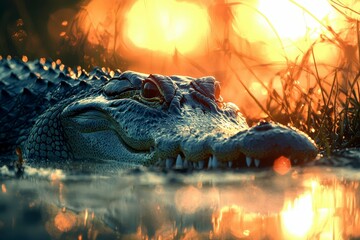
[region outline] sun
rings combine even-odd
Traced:
[[[175,50],[184,53],[190,53],[201,47],[201,43],[207,38],[209,30],[209,21],[207,12],[203,7],[193,3],[184,1],[166,0],[144,0],[142,1],[136,1],[127,13],[125,22],[124,31],[125,37],[131,41],[136,47],[164,53],[173,54]]]

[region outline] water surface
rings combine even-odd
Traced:
[[[98,164],[64,164],[54,167],[34,167],[26,166],[22,175],[16,175],[13,170],[4,165],[0,169],[0,239],[360,239],[360,173],[355,163],[360,163],[359,151],[354,151],[349,155],[335,156],[330,159],[318,161],[322,166],[295,167],[282,176],[271,169],[264,170],[208,171],[167,171],[156,169],[140,169],[124,170],[111,164],[99,166]],[[353,163],[346,167],[326,166],[326,163],[344,161],[342,157]]]

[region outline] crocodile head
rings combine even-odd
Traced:
[[[314,159],[317,153],[317,149],[313,141],[305,134],[296,129],[274,123],[264,121],[253,127],[249,128],[246,122],[236,105],[222,101],[219,84],[213,77],[196,78],[176,76],[146,75],[134,72],[127,71],[105,83],[100,90],[95,93],[71,101],[59,113],[59,122],[61,126],[67,151],[66,156],[71,156],[76,159],[89,159],[116,160],[128,165],[162,166],[170,168],[179,168],[188,167],[201,169],[223,167],[227,168],[271,166],[277,157],[286,156],[295,164]]]

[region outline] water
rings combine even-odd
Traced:
[[[0,167],[0,239],[360,239],[360,174],[359,169],[352,167],[313,166],[292,168],[287,174],[281,175],[270,169],[263,171],[203,171],[181,172],[144,169],[122,170],[112,164],[99,166],[87,164],[70,165],[60,168],[47,166],[43,168],[26,166],[23,174],[16,176],[12,170],[5,166]],[[350,155],[344,154],[340,157],[332,157],[331,162],[344,158],[360,163],[360,151],[355,151]]]

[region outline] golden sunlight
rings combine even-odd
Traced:
[[[271,24],[274,29],[280,37],[282,39],[297,40],[301,38],[308,37],[311,39],[317,39],[323,28],[322,22],[332,13],[333,9],[327,0],[279,0],[275,1],[259,0],[258,5],[258,9],[264,16],[263,21],[261,21],[265,28],[270,28],[269,24]]]
[[[251,41],[262,41],[269,38],[276,39],[280,37],[281,41],[288,40],[292,42],[301,39],[309,39],[313,40],[318,38],[335,14],[334,10],[327,0],[319,0],[315,1],[311,0],[279,0],[275,1],[259,0],[252,5],[239,5],[236,9],[235,14],[235,21],[233,25],[234,29],[239,35],[243,36]],[[242,24],[245,22],[249,22],[249,24]]]
[[[255,210],[250,208],[246,202],[240,201],[235,204],[221,206],[213,212],[212,216],[213,232],[215,238],[224,239],[290,239],[294,240],[299,239],[349,239],[345,236],[360,236],[360,212],[357,205],[358,190],[359,186],[358,182],[338,180],[335,178],[318,179],[312,175],[306,176],[303,175],[294,181],[303,183],[293,188],[276,197],[276,191],[269,191],[269,195],[267,204],[268,210],[263,213],[260,208]],[[280,210],[273,206],[278,201],[283,205]],[[323,170],[319,170],[319,173],[323,174]],[[280,181],[284,181],[284,178],[279,178]]]
[[[279,0],[275,1],[261,0],[256,0],[248,3],[239,5],[235,7],[234,14],[233,28],[236,34],[251,42],[264,44],[261,54],[268,60],[279,61],[283,61],[284,58],[293,60],[302,55],[316,40],[320,38],[322,34],[328,35],[328,27],[337,28],[336,19],[338,16],[334,9],[327,0]]]
[[[284,231],[288,234],[291,239],[295,239],[297,238],[301,239],[306,236],[311,229],[313,222],[314,214],[313,210],[312,197],[311,193],[305,193],[293,201],[286,202],[283,210],[281,213],[281,220]]]
[[[86,49],[87,53],[84,59],[89,65],[109,65],[113,68],[130,69],[135,71],[171,75],[189,75],[195,77],[211,75],[221,81],[224,100],[236,103],[248,118],[266,118],[267,116],[248,94],[244,94],[244,88],[239,79],[250,90],[261,105],[266,106],[266,101],[272,97],[269,92],[274,86],[272,80],[276,79],[276,93],[285,98],[283,79],[294,80],[301,89],[307,89],[316,85],[313,73],[320,78],[331,78],[332,66],[337,66],[339,61],[343,61],[342,53],[351,53],[356,60],[355,51],[344,51],[343,46],[347,46],[357,38],[350,34],[351,26],[347,18],[343,16],[326,0],[279,0],[275,1],[263,0],[251,0],[247,1],[229,0],[204,1],[190,0],[109,0],[108,5],[99,0],[92,0],[76,15],[73,31],[81,46],[84,37],[89,44]],[[295,70],[288,77],[283,75],[293,65]],[[62,19],[59,25],[73,26]],[[356,49],[357,45],[349,45],[348,49]],[[294,100],[300,99],[300,95],[293,95]]]
[[[181,2],[173,0],[145,0],[143,1],[136,1],[127,13],[124,29],[124,33],[129,40],[137,47],[172,55],[177,51],[181,53],[188,53],[196,50],[203,45],[209,31],[209,21],[207,12],[201,6],[188,2],[183,1]]]

